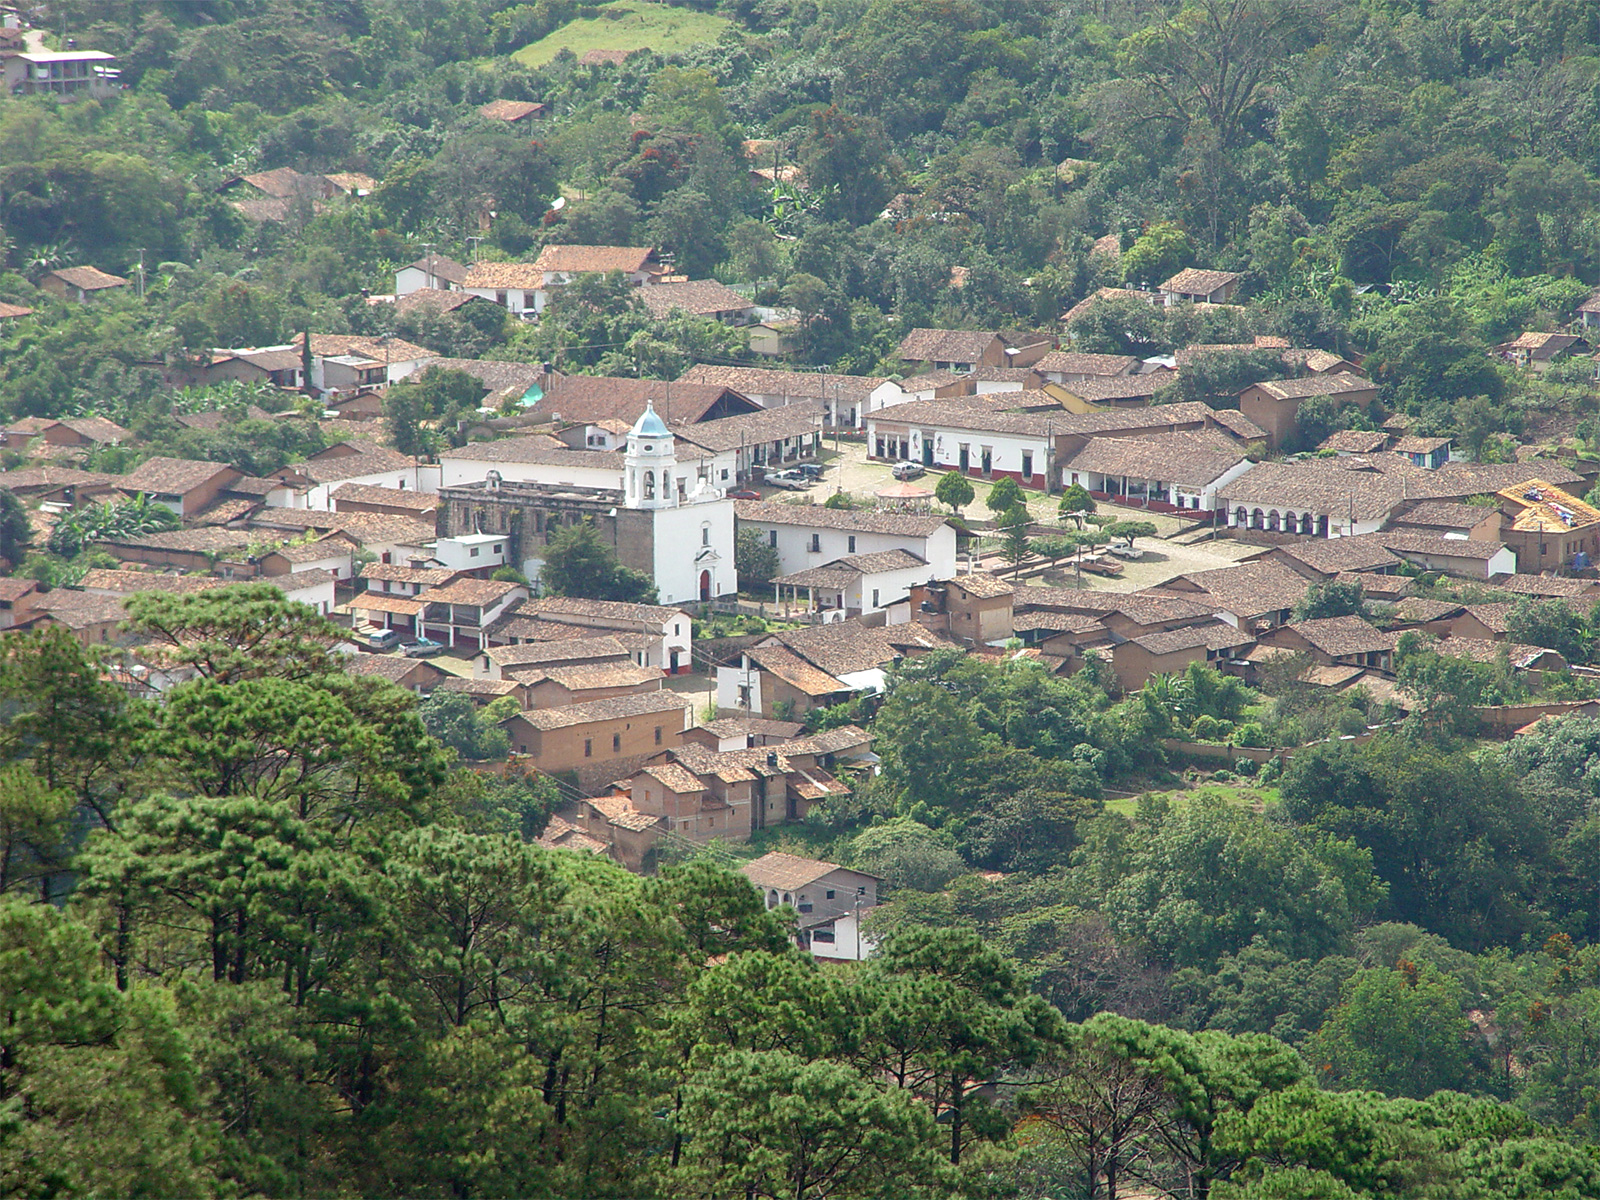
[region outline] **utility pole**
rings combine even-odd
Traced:
[[[139,253],[138,272],[138,288],[137,293],[140,300],[144,299],[146,292],[146,284],[144,262],[145,251],[142,247]]]

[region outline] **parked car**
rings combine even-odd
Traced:
[[[376,651],[388,651],[401,644],[402,636],[398,630],[390,629],[379,629],[368,632],[365,638],[365,645],[370,649]]]
[[[1123,564],[1113,559],[1091,557],[1083,559],[1080,564],[1081,570],[1104,576],[1116,576],[1123,573]]]
[[[749,489],[738,489],[725,492],[726,497],[737,500],[760,500],[762,497],[760,492]]]
[[[1111,544],[1108,548],[1111,553],[1125,559],[1136,560],[1143,558],[1144,550],[1135,546],[1132,542],[1125,544]]]
[[[821,479],[825,469],[822,464],[810,463],[801,464],[795,469],[808,479],[814,482]]]
[[[810,486],[812,481],[799,470],[791,469],[767,474],[765,481],[769,486],[790,490],[802,490]]]
[[[896,464],[892,470],[892,475],[895,480],[904,481],[914,480],[925,475],[926,471],[922,465],[914,462],[902,462]]]
[[[446,649],[445,645],[426,637],[422,637],[403,646],[403,653],[405,657],[422,658],[433,657],[443,653]]]

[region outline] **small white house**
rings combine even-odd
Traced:
[[[787,907],[795,911],[796,943],[819,958],[858,961],[871,957],[876,943],[860,931],[861,916],[877,905],[879,877],[833,863],[774,851],[740,868],[740,872],[758,889],[768,910]]]
[[[433,559],[447,568],[458,571],[469,572],[498,567],[507,564],[508,539],[505,534],[486,534],[478,533],[439,538],[433,545]]]

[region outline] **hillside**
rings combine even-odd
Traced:
[[[734,24],[722,16],[643,0],[614,0],[598,7],[598,16],[576,18],[552,33],[512,53],[512,60],[531,68],[544,66],[566,50],[581,58],[592,51],[633,53],[645,49],[661,55],[679,54],[699,44],[714,42]]]

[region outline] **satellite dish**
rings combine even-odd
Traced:
[[[566,198],[563,196],[558,198],[551,204],[550,211],[554,212],[562,210],[566,204]]]

